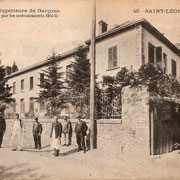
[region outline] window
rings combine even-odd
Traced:
[[[43,86],[44,84],[44,73],[40,73],[40,86]]]
[[[33,77],[34,76],[30,77],[30,90],[33,89]]]
[[[13,82],[13,94],[17,93],[16,92],[16,82]]]
[[[34,112],[34,102],[33,98],[30,98],[29,101],[29,112]]]
[[[15,114],[16,110],[16,103],[15,101],[12,105],[13,111]]]
[[[66,68],[66,80],[69,80],[70,78],[70,77],[72,70],[72,65],[67,65]]]
[[[21,82],[21,91],[25,90],[24,89],[24,79],[22,79]]]
[[[45,103],[44,102],[40,102],[40,109],[41,111],[45,110]]]
[[[148,62],[154,64],[155,64],[155,48],[150,42],[148,45]]]
[[[164,66],[164,72],[167,73],[167,56],[164,52],[163,54],[163,58]]]
[[[117,67],[117,46],[114,46],[108,49],[108,68],[110,69],[116,67]]]
[[[24,99],[21,99],[20,102],[20,107],[21,113],[25,112],[25,104]]]
[[[156,47],[156,64],[160,67],[162,67],[162,47]]]
[[[172,61],[172,76],[176,77],[176,72],[177,74],[176,69],[176,61],[172,59],[171,63]]]

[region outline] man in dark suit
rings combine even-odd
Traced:
[[[62,126],[60,122],[58,120],[58,116],[56,116],[55,119],[56,120],[52,123],[50,135],[51,141],[51,147],[54,151],[54,156],[58,156],[59,155],[60,147],[60,140],[62,132]]]
[[[4,134],[6,129],[6,124],[5,120],[4,115],[1,111],[0,114],[0,149],[2,144]]]
[[[39,151],[41,148],[41,141],[42,127],[41,123],[39,122],[37,116],[35,119],[35,123],[33,125],[33,129],[32,129],[34,140],[35,145],[35,149],[37,149],[37,147]]]
[[[78,120],[75,127],[76,139],[77,139],[78,149],[79,151],[83,150],[85,154],[86,151],[85,142],[85,140],[86,132],[88,128],[85,122],[81,120],[81,118],[79,115],[77,118]]]

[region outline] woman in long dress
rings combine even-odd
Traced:
[[[54,155],[57,156],[59,155],[60,148],[61,142],[60,140],[62,132],[62,126],[60,122],[58,122],[58,117],[56,117],[54,122],[52,123],[50,136],[51,140],[51,147],[54,151]]]

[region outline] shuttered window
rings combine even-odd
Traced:
[[[34,76],[30,77],[30,90],[33,89],[33,85],[34,85],[33,81],[33,77]]]
[[[172,59],[171,62],[172,62],[171,66],[172,64],[172,76],[176,77],[177,72],[176,71],[176,61]]]
[[[24,79],[22,79],[21,82],[21,91],[25,90],[24,89]]]
[[[24,99],[21,99],[20,102],[20,107],[21,113],[25,112],[25,104]]]
[[[117,46],[114,46],[108,49],[108,68],[110,69],[116,67],[117,67]]]
[[[163,54],[163,58],[164,64],[164,72],[167,73],[167,56],[164,52]]]

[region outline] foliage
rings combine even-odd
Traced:
[[[77,51],[75,55],[74,54],[75,61],[70,64],[71,69],[68,75],[67,81],[68,89],[66,93],[67,99],[74,107],[78,114],[80,114],[84,117],[89,118],[90,114],[90,66],[90,62],[88,58],[88,51],[82,46],[80,46]],[[96,104],[96,110],[97,110],[96,114],[97,114],[100,107],[98,98],[99,98],[100,93],[100,89],[98,84],[97,82],[95,86]]]
[[[172,76],[165,73],[163,71],[159,66],[155,66],[151,64],[147,64],[140,67],[139,71],[136,72],[128,69],[124,67],[118,72],[116,76],[112,77],[113,76],[104,76],[103,79],[102,84],[104,88],[103,92],[105,93],[106,99],[104,103],[107,107],[109,103],[110,108],[112,108],[112,102],[113,102],[115,98],[120,100],[120,101],[119,105],[117,102],[117,106],[121,105],[121,94],[123,87],[128,86],[132,88],[140,88],[143,86],[147,87],[151,97],[151,102],[150,100],[151,105],[156,106],[164,104],[166,102],[173,104],[176,104],[176,110],[178,107],[178,112],[180,108],[180,84],[177,79]],[[119,114],[120,112],[121,108],[120,110],[119,108]],[[113,108],[117,108],[118,107],[113,107]]]
[[[12,68],[11,67],[12,71],[13,72],[14,72],[18,71],[18,67],[14,61]]]
[[[177,79],[172,76],[165,73],[163,71],[159,66],[156,67],[151,64],[146,64],[148,65],[144,65],[139,69],[138,76],[138,84],[136,85],[143,85],[147,86],[151,96],[158,96],[165,97],[169,97],[170,99],[175,98],[179,99],[180,97],[180,84]]]
[[[2,66],[0,61],[0,63],[0,102],[2,105],[0,108],[2,107],[2,111],[6,110],[5,109],[3,104],[5,103],[9,103],[13,101],[15,99],[11,98],[12,94],[10,91],[11,91],[11,86],[10,88],[7,84],[6,73],[6,69],[3,65]]]
[[[123,87],[131,85],[132,82],[136,82],[134,81],[135,77],[135,73],[134,75],[133,71],[130,71],[125,67],[124,67],[115,75],[117,76],[103,76],[103,80],[102,83],[103,89],[101,93],[101,106],[104,106],[104,110],[102,109],[101,108],[102,113],[102,116],[106,117],[106,116],[111,118],[116,116],[117,117],[121,116],[121,105],[122,107],[121,96]],[[104,111],[106,112],[103,112]]]
[[[64,87],[63,83],[63,73],[58,71],[60,71],[61,67],[58,66],[57,60],[55,54],[55,52],[53,52],[51,56],[48,58],[47,59],[47,67],[44,71],[43,69],[44,76],[44,80],[42,81],[41,82],[39,86],[40,87],[39,100],[41,102],[45,102],[46,106],[46,110],[48,115],[55,115],[59,113],[59,110],[64,103],[64,95],[63,91]]]
[[[12,73],[12,69],[11,66],[6,66],[6,74],[9,75]]]
[[[67,98],[68,101],[74,106],[76,110],[79,114],[83,114],[85,116],[89,116],[89,111],[90,87],[90,63],[88,57],[87,59],[88,51],[81,46],[80,46],[74,56],[75,60],[74,62],[71,62],[70,66],[71,68],[69,72],[68,77],[66,81],[68,86],[68,91],[66,92]]]

